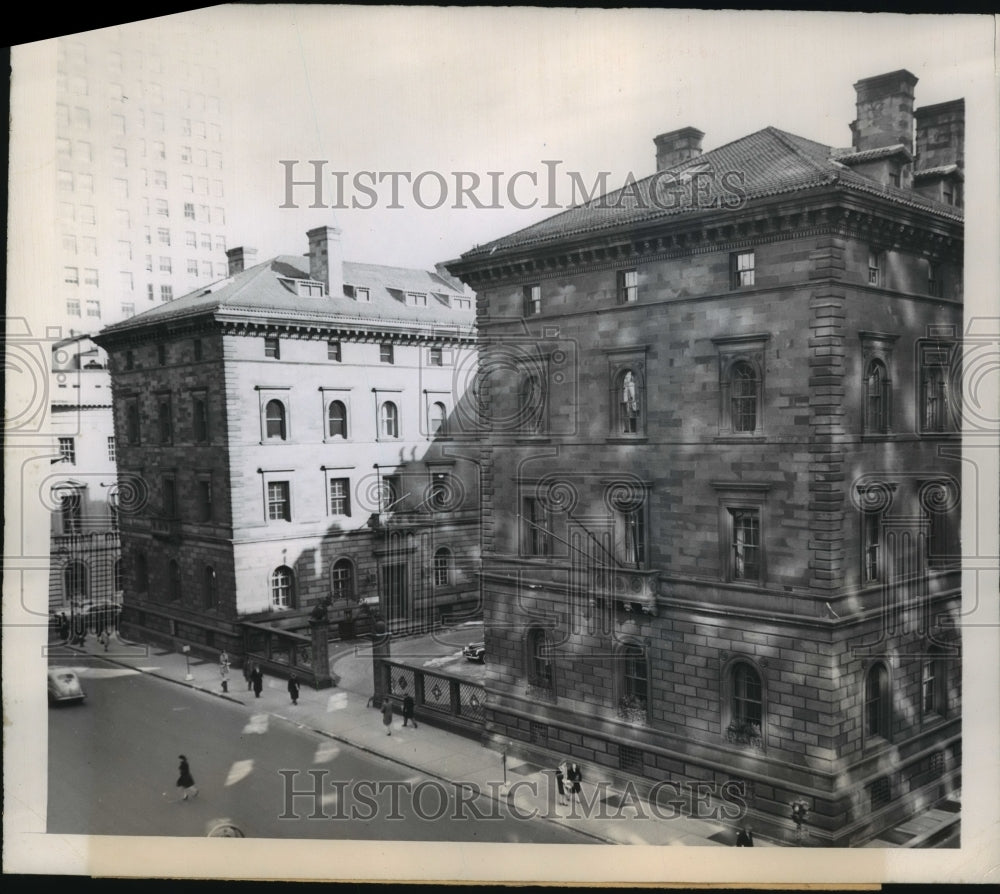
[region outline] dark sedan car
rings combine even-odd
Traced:
[[[76,672],[68,668],[53,667],[48,669],[48,700],[50,705],[65,702],[83,702],[86,697]]]
[[[481,641],[468,644],[463,648],[462,653],[469,661],[483,663],[485,658],[485,643]]]

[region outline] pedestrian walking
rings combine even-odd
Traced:
[[[382,713],[383,723],[386,729],[386,734],[391,736],[391,727],[393,719],[393,705],[391,699],[386,695],[383,699],[381,711]]]
[[[575,797],[580,794],[581,790],[582,772],[578,763],[572,761],[569,765],[566,777],[569,783],[569,795],[571,804],[575,803]]]
[[[243,664],[243,672],[244,678],[247,684],[247,691],[251,691],[253,686],[253,665],[249,660],[245,660]]]
[[[260,663],[255,663],[252,675],[252,681],[253,689],[256,698],[259,698],[263,687],[263,672],[259,664]]]
[[[556,782],[559,798],[559,803],[563,805],[569,804],[566,798],[565,783],[565,775],[562,763],[556,768],[555,775]]]
[[[752,830],[749,825],[745,825],[740,831],[737,836],[735,846],[738,847],[753,847],[754,843],[752,834]]]
[[[59,630],[59,635],[63,645],[65,645],[69,642],[71,630],[69,622],[66,613],[62,612],[60,617]]]
[[[228,693],[228,685],[230,669],[230,659],[226,650],[222,650],[219,659],[222,693]]]
[[[289,678],[287,688],[293,705],[297,705],[297,701],[299,696],[299,684],[296,675],[293,673]]]
[[[415,705],[414,700],[411,694],[408,693],[404,696],[402,705],[403,719],[403,726],[406,727],[410,721],[415,730],[418,726],[414,715]]]
[[[187,758],[183,754],[178,756],[180,761],[178,779],[176,785],[183,789],[183,794],[182,799],[187,801],[189,797],[197,797],[199,791],[192,776]]]

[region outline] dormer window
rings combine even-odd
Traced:
[[[370,290],[366,287],[351,286],[346,289],[358,303],[371,303]]]
[[[459,297],[456,296],[451,299],[451,304],[454,309],[472,310],[472,302],[471,298]]]
[[[405,298],[407,306],[416,307],[427,307],[427,293],[411,292],[405,292]]]
[[[323,283],[316,281],[296,280],[296,291],[298,295],[310,297],[322,297],[325,293],[325,288]]]

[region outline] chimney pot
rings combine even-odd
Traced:
[[[656,170],[660,171],[671,168],[680,163],[700,156],[702,152],[701,143],[705,133],[691,126],[665,133],[653,138],[657,149],[656,158]]]

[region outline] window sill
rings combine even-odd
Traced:
[[[899,440],[904,436],[899,433],[891,432],[885,433],[862,433],[860,437],[862,443],[889,442]]]
[[[639,433],[635,434],[623,434],[609,435],[606,439],[606,443],[648,443],[648,436],[644,433]]]
[[[764,443],[767,439],[765,435],[761,432],[755,432],[742,435],[743,434],[730,433],[719,435],[714,438],[715,443],[728,443],[732,444],[739,443]]]

